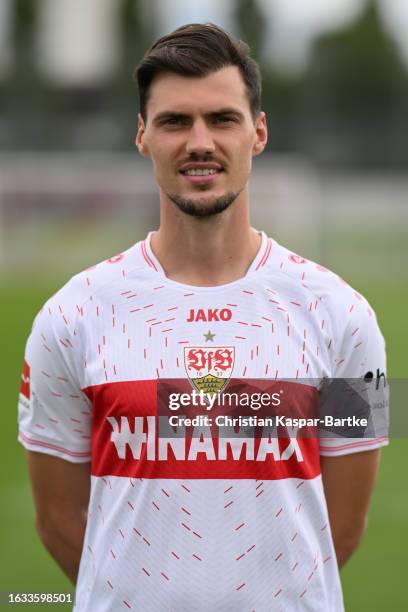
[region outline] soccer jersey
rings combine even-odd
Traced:
[[[364,377],[368,373],[385,373],[384,343],[374,314],[365,299],[332,272],[291,252],[263,234],[261,248],[243,279],[215,287],[190,286],[168,279],[150,247],[150,236],[129,250],[75,276],[47,302],[35,320],[26,349],[19,413],[19,439],[27,449],[54,455],[73,462],[91,462],[91,489],[89,513],[77,585],[75,611],[84,612],[122,610],[188,612],[342,611],[344,606],[320,471],[320,455],[334,456],[377,448],[387,443],[386,438],[273,438],[269,435],[240,437],[240,427],[234,427],[217,439],[213,425],[203,421],[191,426],[180,423],[159,436],[159,403],[182,398],[182,392],[196,390],[198,398],[235,390],[259,390],[277,400],[285,382],[300,406],[308,403],[316,391],[315,380]],[[181,401],[170,409],[175,416],[184,413]],[[213,414],[208,404],[202,412]]]

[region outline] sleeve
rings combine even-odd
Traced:
[[[365,299],[355,292],[355,300],[351,305],[347,304],[345,312],[339,316],[340,321],[346,324],[333,361],[333,377],[328,387],[333,389],[331,405],[325,412],[336,412],[334,416],[367,417],[367,428],[352,427],[345,435],[331,434],[320,438],[320,454],[324,456],[337,456],[379,448],[388,444],[388,403],[389,391],[386,373],[386,356],[384,339],[379,328],[375,314]]]
[[[90,404],[82,390],[79,382],[77,361],[80,348],[77,333],[71,326],[68,314],[64,314],[64,308],[51,299],[37,316],[26,346],[19,399],[18,416],[19,433],[18,438],[26,449],[56,456],[72,462],[88,462],[91,458],[90,430],[91,414]]]

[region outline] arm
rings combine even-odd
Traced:
[[[377,472],[380,455],[380,449],[333,457],[321,456],[321,468],[323,483],[327,504],[332,534],[339,567],[344,565],[360,543],[367,525],[367,514]]]
[[[27,458],[36,511],[36,523],[37,531],[44,545],[74,585],[77,577],[82,550],[87,517],[90,488],[90,463],[74,463],[46,454],[28,451]]]

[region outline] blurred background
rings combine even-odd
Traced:
[[[408,1],[395,0],[165,0],[0,0],[0,294],[3,311],[3,349],[1,361],[6,415],[2,440],[0,525],[4,565],[0,574],[0,591],[68,592],[70,585],[40,545],[34,529],[34,513],[25,468],[23,450],[16,443],[16,401],[24,346],[33,318],[44,301],[74,273],[127,248],[158,225],[158,196],[150,165],[137,154],[134,145],[139,98],[131,74],[146,49],[159,36],[184,23],[212,21],[247,41],[261,65],[264,79],[263,108],[267,112],[270,136],[267,152],[255,161],[251,190],[252,223],[292,249],[336,271],[371,301],[387,341],[390,378],[407,378],[407,344],[406,305],[408,297]],[[347,611],[358,612],[408,609],[404,570],[408,562],[401,535],[407,528],[408,493],[402,471],[407,452],[406,440],[394,440],[384,454],[365,540],[342,574]]]

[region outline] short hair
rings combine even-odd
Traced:
[[[259,65],[250,55],[250,48],[245,42],[234,37],[212,23],[203,24],[187,24],[160,38],[148,50],[136,68],[134,75],[138,85],[139,93],[140,113],[145,121],[147,114],[147,106],[151,84],[157,75],[168,72],[188,77],[204,77],[227,66],[237,66],[243,79],[245,85],[251,113],[254,121],[261,109],[261,75]]]

